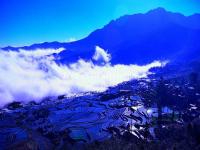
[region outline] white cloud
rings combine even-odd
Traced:
[[[52,49],[48,48],[50,49],[42,49],[28,50],[28,51],[23,49],[19,49],[19,53],[18,54],[29,57],[33,56],[31,57],[39,57],[46,56],[54,54],[58,54],[66,49],[62,48],[56,49]]]
[[[111,55],[103,49],[98,46],[96,46],[96,50],[94,56],[93,55],[93,60],[107,63],[111,60]]]
[[[65,41],[68,42],[73,42],[77,41],[77,39],[73,37],[70,38]]]
[[[56,57],[50,54],[52,54],[61,52],[64,49],[44,49],[46,50],[39,49],[35,51],[29,51],[21,50],[17,52],[15,51],[6,51],[0,50],[0,106],[4,106],[4,105],[14,101],[18,101],[27,102],[34,100],[39,101],[46,97],[51,96],[55,96],[63,94],[71,95],[72,94],[79,94],[80,92],[97,91],[102,91],[106,90],[110,86],[114,86],[122,82],[137,78],[146,77],[149,73],[149,69],[153,67],[159,67],[163,65],[159,60],[145,66],[129,65],[114,65],[108,64],[111,56],[102,49],[97,46],[95,54],[95,59],[101,57],[96,55],[102,55],[103,59],[108,63],[102,66],[94,65],[91,61],[87,62],[81,59],[79,61],[72,64],[68,66],[64,65],[58,65],[55,61]]]

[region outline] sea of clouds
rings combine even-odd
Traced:
[[[90,61],[86,61],[81,59],[76,62],[69,65],[59,64],[55,63],[58,58],[56,54],[58,54],[65,49],[61,48],[57,49],[42,49],[30,50],[8,51],[0,50],[0,107],[5,106],[5,105],[14,101],[29,102],[34,100],[34,101],[38,102],[47,97],[56,96],[65,94],[69,96],[71,95],[78,94],[83,92],[96,91],[105,91],[108,87],[117,85],[122,82],[134,79],[145,77],[150,73],[149,70],[153,67],[162,67],[164,63],[157,61],[151,63],[144,66],[132,65],[125,65],[121,64],[115,65],[110,65],[111,55],[103,49],[97,46],[93,56]],[[94,64],[94,62],[98,60],[102,62],[101,65]]]

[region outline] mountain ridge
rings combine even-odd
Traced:
[[[183,16],[189,18],[196,17],[200,18],[200,13],[195,13],[191,15],[189,15],[187,16],[179,12],[175,12],[169,11],[162,7],[157,7],[157,8],[149,10],[149,11],[143,13],[139,13],[131,14],[123,15],[115,19],[113,19],[109,22],[106,24],[101,28],[96,29],[90,33],[85,37],[76,41],[68,42],[51,41],[46,42],[36,43],[28,45],[22,46],[13,46],[9,45],[1,48],[4,49],[9,49],[9,48],[13,49],[17,48],[16,49],[27,47],[27,48],[30,47],[34,46],[35,45],[50,44],[56,43],[59,44],[57,43],[61,44],[72,43],[83,40],[84,39],[91,35],[92,33],[102,29],[108,25],[113,22],[118,21],[123,18],[132,16],[137,15],[143,15],[149,13],[156,12],[154,11],[158,11],[162,12],[161,11],[173,13],[174,14]]]
[[[20,48],[23,49],[50,48],[57,48],[64,47],[68,51],[64,51],[60,54],[62,63],[70,63],[75,61],[81,57],[82,58],[87,60],[90,59],[94,52],[94,49],[97,45],[108,51],[112,56],[111,62],[114,64],[120,63],[125,64],[133,64],[131,63],[143,64],[148,63],[154,60],[158,60],[175,59],[180,55],[188,55],[182,53],[190,53],[194,51],[199,52],[200,48],[200,44],[198,44],[198,39],[200,39],[200,14],[196,14],[188,16],[184,16],[184,15],[180,13],[176,13],[168,11],[163,8],[158,8],[149,11],[146,13],[141,13],[130,15],[126,15],[114,20],[113,20],[102,28],[94,31],[90,33],[87,37],[77,41],[73,42],[66,43],[62,42],[46,42],[38,44],[34,44],[30,46],[18,47],[14,48],[12,47],[2,48],[6,50],[11,49],[16,50]]]

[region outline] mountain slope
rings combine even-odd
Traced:
[[[159,9],[152,10],[145,14],[126,15],[116,20],[112,21],[101,29],[99,29],[93,32],[87,37],[81,40],[75,42],[69,43],[50,42],[50,43],[35,44],[27,47],[21,47],[26,49],[45,48],[56,48],[63,47],[67,49],[60,54],[61,62],[65,63],[69,63],[75,61],[81,57],[85,59],[90,59],[94,52],[94,47],[97,45],[107,50],[112,56],[111,63],[115,64],[120,63],[125,64],[129,64],[133,63],[142,64],[148,63],[156,59],[163,60],[169,59],[172,60],[177,60],[178,57],[183,58],[192,59],[187,57],[188,56],[196,57],[200,52],[200,15],[196,14],[187,17],[181,14],[169,12],[162,8],[157,8]]]

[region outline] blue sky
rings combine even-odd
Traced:
[[[0,0],[0,47],[10,45],[14,46],[29,45],[33,43],[36,43],[48,41],[68,41],[71,39],[80,39],[86,36],[91,32],[98,28],[102,27],[113,19],[115,19],[123,15],[128,14],[132,14],[140,12],[145,12],[151,9],[158,7],[163,7],[168,10],[176,12],[180,12],[186,15],[190,15],[194,13],[200,13],[200,0]]]

